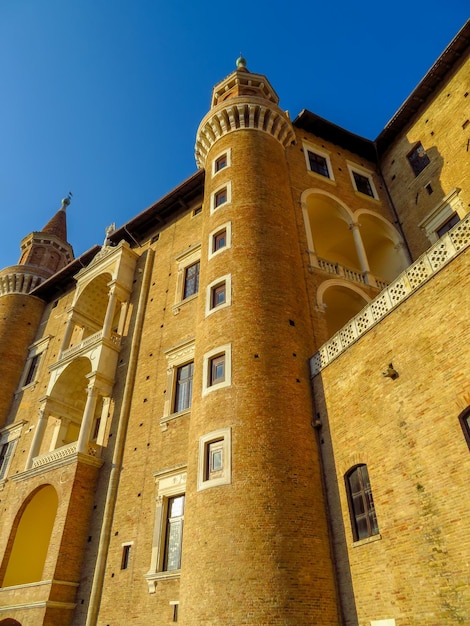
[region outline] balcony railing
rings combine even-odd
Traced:
[[[103,331],[101,330],[81,341],[80,343],[65,350],[61,353],[60,358],[63,359],[71,357],[80,352],[84,351],[103,340]],[[117,346],[120,346],[121,337],[118,333],[112,332],[109,338],[111,342]]]
[[[338,263],[326,260],[327,259],[318,258],[318,264],[321,269],[331,274],[345,278],[350,281],[366,285],[368,284],[367,278],[363,273]],[[376,277],[375,280],[379,289],[383,289],[388,286],[389,283]]]
[[[311,357],[310,362],[311,377],[315,376],[332,361],[336,358],[361,336],[418,289],[466,248],[470,247],[470,212],[404,271],[389,285],[320,348],[318,352]]]
[[[33,468],[47,465],[53,462],[62,460],[68,457],[71,457],[77,454],[77,441],[60,447],[56,449],[43,454],[39,455],[33,459]],[[87,452],[89,456],[99,457],[100,446],[92,442],[89,442]]]

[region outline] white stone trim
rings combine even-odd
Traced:
[[[198,296],[198,293],[194,294],[183,300],[184,292],[185,273],[186,268],[200,261],[201,255],[201,243],[197,243],[180,253],[175,258],[177,265],[177,274],[175,296],[175,303],[172,307],[172,311],[174,315],[178,314],[180,309],[181,304],[186,302]]]
[[[220,225],[216,228],[211,231],[208,238],[208,258],[209,260],[228,249],[232,247],[232,225],[231,220]],[[226,235],[226,245],[223,247],[213,252],[213,244],[214,236],[225,229]]]
[[[161,427],[166,430],[167,426],[167,422],[180,416],[189,413],[191,409],[189,408],[176,413],[173,410],[175,400],[176,380],[176,375],[178,367],[194,361],[195,345],[195,339],[191,338],[164,351],[167,361],[167,377],[166,390],[163,413],[160,423]]]
[[[206,289],[205,314],[206,317],[231,305],[232,301],[231,274],[227,274],[217,278],[208,285]],[[213,307],[212,304],[212,292],[214,288],[225,283],[225,302],[217,306]]]
[[[232,203],[232,188],[231,181],[229,180],[218,186],[212,193],[210,199],[210,213],[212,214]],[[217,194],[226,188],[226,201],[221,204],[217,206],[215,205],[216,199]]]
[[[180,570],[162,571],[164,555],[164,550],[166,535],[166,521],[168,506],[168,499],[175,496],[184,495],[186,491],[186,481],[187,479],[186,466],[180,466],[162,473],[158,472],[154,473],[157,490],[154,532],[152,544],[151,561],[149,570],[145,576],[146,581],[147,579],[149,593],[155,593],[158,580],[166,579],[177,578],[180,576]]]
[[[229,148],[219,153],[213,158],[212,163],[212,177],[214,177],[220,173],[220,172],[225,171],[232,165],[231,154],[231,148]],[[217,171],[216,170],[216,164],[219,159],[226,154],[227,159],[227,163],[225,167]]]
[[[200,491],[209,488],[232,483],[231,482],[231,427],[226,427],[206,434],[199,439],[199,445],[197,483],[197,490]],[[212,442],[222,441],[223,459],[223,467],[221,475],[215,478],[207,478],[208,462],[208,447]]]
[[[347,166],[352,184],[355,191],[360,197],[378,200],[378,194],[374,182],[374,173],[370,170],[364,167],[351,162],[347,162]],[[367,178],[369,181],[373,195],[373,196],[360,192],[357,188],[356,182],[353,173],[354,172]]]
[[[462,201],[459,196],[461,188],[455,188],[443,198],[426,216],[417,226],[424,230],[427,237],[431,243],[435,243],[439,239],[437,231],[454,213],[457,213],[461,219],[465,216],[465,208]]]
[[[307,170],[314,176],[321,180],[326,180],[331,182],[335,181],[333,170],[330,157],[330,152],[322,148],[318,148],[315,144],[304,141],[302,141],[302,146],[304,154],[306,166]],[[329,175],[327,177],[312,170],[310,164],[308,156],[308,152],[311,152],[320,156],[324,158],[326,162]]]
[[[203,361],[203,382],[202,395],[204,396],[210,393],[226,387],[231,386],[232,371],[231,360],[231,343],[216,347],[204,354]],[[210,386],[210,374],[211,360],[216,357],[225,354],[225,380]]]

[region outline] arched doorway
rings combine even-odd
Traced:
[[[37,489],[29,498],[18,514],[15,526],[13,542],[4,577],[2,587],[18,585],[42,581],[43,572],[58,506],[58,497],[54,488],[50,485],[46,485]]]

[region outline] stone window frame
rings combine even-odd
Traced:
[[[24,420],[21,421],[8,426],[0,430],[0,449],[3,453],[0,462],[0,491],[3,489],[8,477],[8,474],[15,451],[23,426],[27,422]]]
[[[20,382],[19,388],[24,389],[36,384],[38,379],[38,375],[41,368],[42,359],[41,357],[48,347],[51,336],[42,338],[30,346],[26,362]],[[31,376],[28,382],[27,381],[29,376]],[[32,368],[34,368],[34,372],[32,372]]]
[[[302,142],[303,149],[305,160],[307,170],[314,176],[324,181],[336,182],[335,180],[329,152],[323,149],[318,148],[316,145],[306,142]],[[328,177],[312,169],[309,157],[309,152],[315,155],[322,157],[325,161],[328,173]]]
[[[232,190],[231,181],[226,181],[214,190],[211,195],[210,200],[210,213],[212,214],[224,207],[228,206],[232,201]],[[226,201],[216,205],[218,194],[224,190],[226,191]]]
[[[222,276],[221,276],[214,280],[207,286],[206,290],[205,313],[205,317],[232,305],[232,287],[231,274],[227,274]],[[225,284],[225,300],[223,303],[213,306],[213,295],[214,289],[223,284]]]
[[[455,188],[445,196],[418,224],[419,228],[423,229],[428,240],[433,244],[439,240],[438,230],[456,213],[461,220],[465,215],[465,208],[459,195],[461,188]]]
[[[208,258],[209,260],[213,258],[217,255],[223,252],[232,247],[232,222],[228,221],[220,225],[209,233],[208,240]],[[225,230],[226,236],[226,242],[224,246],[214,251],[214,238],[220,233]]]
[[[378,200],[379,198],[375,185],[374,180],[374,176],[372,171],[368,169],[353,163],[347,163],[347,167],[350,175],[350,177],[355,193],[360,195],[361,198],[370,198],[368,199]],[[354,173],[367,178],[372,194],[372,195],[363,192],[358,189]]]
[[[155,593],[157,585],[160,581],[171,579],[179,578],[181,573],[181,569],[168,571],[163,570],[165,546],[166,542],[166,528],[168,512],[168,503],[170,498],[185,495],[186,491],[187,469],[187,465],[180,465],[175,467],[154,472],[153,474],[157,488],[154,531],[152,544],[151,561],[149,570],[145,576],[146,581],[147,579],[149,593]]]
[[[179,412],[174,412],[176,387],[176,382],[178,368],[190,362],[194,362],[195,346],[195,339],[191,338],[167,349],[164,352],[167,362],[167,376],[166,391],[162,417],[160,419],[160,426],[166,431],[169,422],[182,416],[189,414],[191,410],[191,406]]]
[[[225,170],[232,165],[231,154],[231,148],[229,148],[217,154],[212,161],[212,177],[216,176],[216,175]],[[224,155],[226,158],[226,165],[218,170],[217,168],[217,164]]]
[[[211,432],[204,435],[199,439],[197,485],[197,491],[222,485],[231,484],[232,480],[232,456],[231,427],[226,427]],[[209,467],[210,461],[209,457],[211,445],[219,442],[223,457],[222,470],[211,476]]]
[[[175,304],[172,306],[172,310],[175,315],[178,314],[182,305],[196,298],[197,298],[199,291],[185,298],[184,295],[186,269],[191,266],[200,261],[201,257],[201,244],[198,243],[191,246],[186,250],[177,255],[175,258],[177,265],[177,272],[175,298]]]
[[[215,391],[231,386],[232,382],[232,366],[231,362],[232,358],[232,348],[231,343],[216,347],[205,353],[203,357],[203,384],[202,395],[204,396]],[[218,383],[212,384],[211,381],[211,370],[214,359],[223,355],[225,356],[224,363],[225,370],[224,373],[224,380]]]

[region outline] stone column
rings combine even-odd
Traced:
[[[103,326],[103,338],[110,338],[111,332],[111,328],[116,306],[116,295],[114,287],[109,291],[109,297],[107,309]]]
[[[39,417],[31,446],[27,459],[25,469],[27,470],[31,468],[33,463],[33,460],[38,454],[45,430],[47,424],[48,416],[45,411],[45,407],[41,407],[39,410]]]
[[[360,224],[356,222],[350,224],[349,228],[352,232],[354,240],[356,250],[361,270],[366,279],[366,283],[373,286],[377,286],[376,285],[375,277],[371,273],[365,249],[360,232]]]
[[[84,411],[77,446],[77,452],[87,453],[87,447],[90,439],[90,435],[96,406],[98,397],[98,390],[96,386],[87,387],[87,393],[88,395]]]

